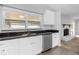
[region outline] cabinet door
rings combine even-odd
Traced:
[[[18,49],[19,45],[18,47],[18,40],[16,39],[12,39],[14,40],[10,40],[2,41],[0,43],[0,54],[3,55],[14,55],[19,54],[18,51],[19,47]]]
[[[52,36],[52,47],[55,47],[60,45],[60,40],[59,33],[53,33]]]
[[[27,55],[32,54],[32,49],[30,45],[31,41],[30,42],[30,37],[25,37],[27,38],[22,38],[18,39],[20,40],[20,50],[19,51],[21,55]]]
[[[21,38],[20,41],[20,54],[22,55],[26,54],[24,55],[32,55],[36,54],[41,53],[42,49],[42,37],[40,36],[33,36],[31,37]]]
[[[6,45],[7,41],[0,41],[0,55],[7,55],[7,50],[8,46],[7,43]]]
[[[8,46],[7,49],[7,54],[10,55],[18,55],[19,53],[19,40],[18,39],[15,39],[7,41],[6,45]]]
[[[55,25],[55,12],[48,10],[47,9],[44,15],[44,20],[43,21],[44,25]]]
[[[0,46],[0,55],[7,55],[7,48],[8,46],[3,45],[5,46]]]
[[[31,37],[31,45],[30,43],[32,50],[33,55],[34,54],[38,54],[42,52],[43,48],[42,50],[42,36],[33,36],[35,37]]]

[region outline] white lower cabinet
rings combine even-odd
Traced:
[[[22,38],[14,39],[12,40],[0,41],[0,55],[33,55],[38,54],[42,52],[42,36],[41,35],[39,36],[35,36]]]
[[[19,47],[18,49],[19,45],[18,43],[19,43],[18,39],[14,39],[12,40],[0,41],[0,55],[18,55],[19,54],[18,51]]]
[[[30,41],[28,36],[27,38],[23,38],[19,39],[20,44],[19,49],[20,54],[28,54],[29,55],[31,53],[30,48]]]
[[[0,42],[0,44],[4,44],[4,45],[1,46],[1,45],[0,46],[0,55],[19,55],[20,51],[19,53],[19,44],[17,43],[19,43],[18,39],[12,39],[14,40],[9,40],[5,42],[3,40],[3,43]]]
[[[21,38],[20,41],[20,54],[32,55],[41,53],[42,51],[42,36],[31,36],[33,37]]]
[[[12,39],[14,40],[7,41],[7,46],[8,44],[7,51],[7,55],[18,55],[19,53],[19,40],[17,39]]]
[[[60,38],[59,33],[53,33],[52,36],[52,47],[60,46]]]
[[[0,46],[0,55],[7,55],[7,46]]]
[[[33,48],[32,51],[33,54],[37,54],[41,53],[43,49],[42,48],[42,36],[36,36],[38,37],[34,37],[32,41],[32,36],[31,39],[31,48]]]

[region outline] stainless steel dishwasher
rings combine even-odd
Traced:
[[[43,52],[48,50],[49,49],[53,48],[52,47],[52,34],[47,34],[43,35]]]

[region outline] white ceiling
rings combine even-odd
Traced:
[[[73,16],[78,16],[79,14],[79,4],[13,4],[15,5],[12,4],[7,5],[10,6],[22,9],[31,11],[41,13],[43,13],[46,9],[57,10],[61,8],[62,15]]]

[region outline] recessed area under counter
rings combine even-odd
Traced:
[[[0,55],[35,55],[41,53],[42,49],[42,35],[37,36],[29,37],[18,38],[11,40],[0,41]]]

